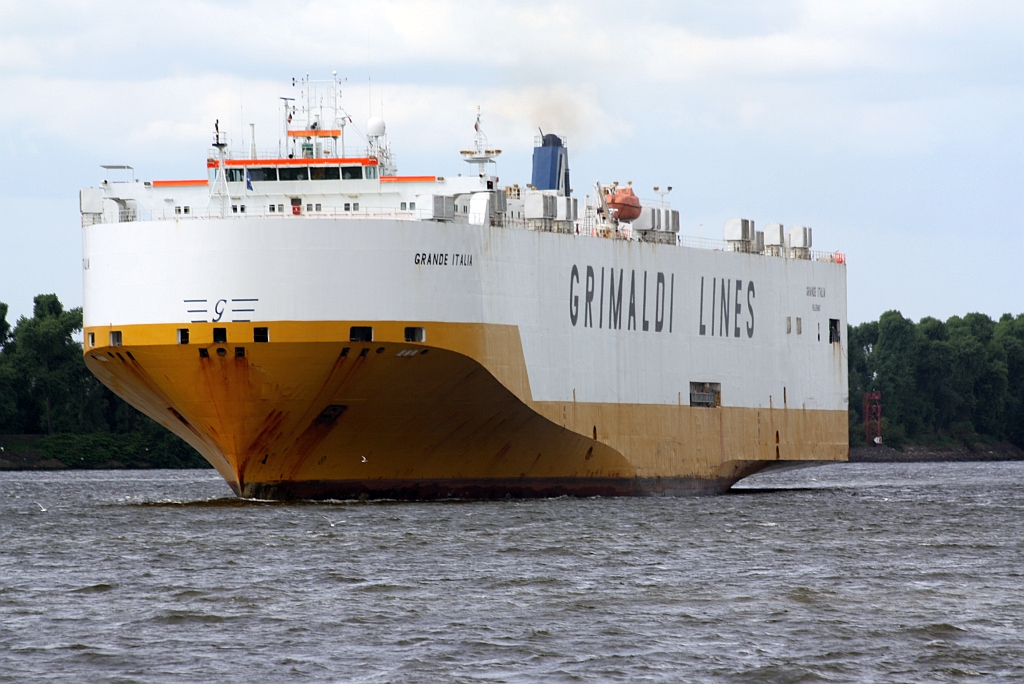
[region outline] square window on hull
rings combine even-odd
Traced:
[[[721,384],[712,382],[690,382],[690,406],[710,408],[715,408],[721,405]]]
[[[838,343],[841,341],[840,334],[840,319],[829,319],[829,343]]]
[[[373,341],[373,328],[369,326],[352,326],[350,329],[350,341],[355,342],[369,342]]]

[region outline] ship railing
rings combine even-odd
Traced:
[[[275,148],[256,149],[256,158],[252,157],[251,150],[228,150],[225,154],[226,160],[263,160],[272,161],[287,158],[290,150]],[[324,150],[321,157],[302,157],[308,159],[312,159],[314,164],[318,159],[329,158],[365,158],[370,156],[369,148],[345,144],[344,155],[340,149],[331,148],[329,156]],[[209,148],[207,152],[207,159],[218,159],[218,151],[214,148]],[[300,153],[296,158],[301,157]]]
[[[803,248],[791,248],[776,246],[766,246],[763,251],[751,250],[747,253],[765,256],[826,262],[831,263],[846,263],[846,254],[839,252],[822,251]],[[680,246],[699,249],[723,251],[742,251],[728,241],[694,236],[679,235],[677,242]]]
[[[697,236],[680,235],[677,242],[680,246],[699,249],[725,251],[728,249],[728,243],[723,240],[719,240]]]
[[[616,233],[603,224],[596,224],[583,218],[575,221],[541,220],[497,216],[492,218],[491,225],[501,228],[572,234],[582,237],[643,241],[643,235],[634,235],[629,231]],[[308,210],[304,204],[299,215],[309,218],[356,218],[369,219],[422,220],[418,210],[403,210],[390,207],[363,207],[346,210],[342,207],[321,207]],[[154,211],[133,208],[118,210],[118,222],[202,219],[220,219],[220,209],[209,208],[199,211],[192,207],[189,214],[177,214],[173,208]],[[769,247],[763,252],[749,252],[757,255],[845,264],[847,259],[844,253],[795,248]],[[284,205],[285,211],[270,212],[263,204],[258,210],[235,202],[224,218],[238,218],[243,217],[266,218],[292,217],[291,205]],[[724,251],[735,251],[734,246],[725,241],[695,236],[677,235],[674,242],[679,246],[697,249]],[[82,227],[109,222],[110,215],[83,213]],[[466,223],[465,217],[461,216],[454,223]]]
[[[320,218],[390,218],[413,220],[419,218],[417,210],[401,210],[385,207],[361,207],[357,210],[346,210],[342,207],[321,207],[321,209],[307,210],[304,205],[298,216]],[[189,213],[177,213],[173,208],[156,211],[136,210],[121,210],[118,216],[119,222],[189,220],[205,220],[222,218],[219,208],[198,209],[191,206]],[[296,216],[291,211],[291,205],[284,205],[285,211],[270,212],[265,208],[255,210],[248,205],[243,212],[240,204],[236,204],[229,208],[224,218],[279,218]],[[82,222],[84,226],[106,223],[111,223],[110,216],[102,214],[83,214]]]

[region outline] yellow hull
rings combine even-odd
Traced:
[[[362,496],[405,498],[525,496],[531,495],[678,494],[718,492],[771,463],[781,461],[843,461],[848,457],[846,412],[787,408],[691,407],[681,394],[676,405],[619,404],[533,401],[518,328],[504,325],[429,323],[429,345],[404,342],[404,328],[421,322],[342,321],[216,324],[227,329],[227,343],[212,344],[214,324],[190,324],[192,344],[175,345],[176,325],[118,326],[123,346],[86,348],[85,359],[90,370],[117,394],[188,442],[213,464],[238,495],[259,498],[346,498]],[[348,342],[352,325],[373,325],[374,342]],[[271,329],[271,342],[252,343],[254,324]],[[87,327],[96,340],[108,340],[111,327]]]

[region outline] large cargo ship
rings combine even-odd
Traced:
[[[107,166],[107,173],[125,176],[82,191],[85,362],[111,390],[198,449],[240,496],[258,498],[412,498],[715,493],[772,464],[846,460],[848,454],[845,260],[841,254],[811,251],[811,229],[732,219],[721,242],[679,236],[679,215],[664,199],[640,200],[630,185],[596,183],[582,202],[571,194],[566,140],[549,132],[536,138],[531,183],[500,185],[478,115],[473,145],[461,152],[468,173],[455,177],[398,175],[382,119],[370,119],[357,152],[346,140],[356,126],[339,105],[338,83],[300,80],[300,105],[284,98],[279,149],[232,151],[217,125],[204,179],[136,181],[129,166]]]

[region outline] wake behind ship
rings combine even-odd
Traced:
[[[582,204],[572,196],[566,140],[543,132],[535,144],[531,184],[500,186],[491,164],[501,151],[490,148],[477,117],[475,144],[460,153],[473,173],[456,177],[398,175],[382,119],[369,120],[362,148],[351,154],[344,135],[356,126],[339,106],[338,81],[300,81],[304,106],[284,106],[280,149],[230,151],[218,126],[203,180],[136,181],[131,167],[105,167],[125,178],[82,190],[85,362],[111,390],[198,449],[240,496],[259,498],[411,498],[714,493],[771,464],[847,459],[846,262],[841,254],[811,252],[811,229],[731,219],[722,242],[680,237],[678,213],[663,200],[640,200],[629,186],[597,184]]]

